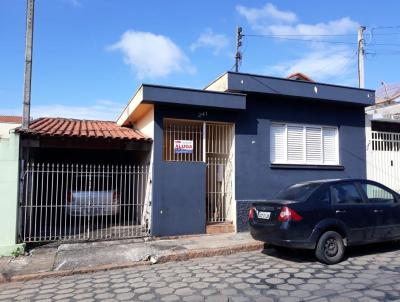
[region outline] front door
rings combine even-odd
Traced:
[[[232,150],[233,128],[232,124],[210,123],[206,123],[206,127],[205,131],[206,135],[205,153],[206,157],[206,210],[207,224],[228,222],[226,221],[232,221],[232,196],[233,154]]]

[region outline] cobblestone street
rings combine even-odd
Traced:
[[[390,301],[400,299],[400,253],[399,244],[389,244],[378,246],[364,247],[351,251],[347,260],[338,265],[326,266],[315,261],[311,253],[287,250],[279,252],[271,248],[262,252],[252,252],[202,259],[111,271],[89,274],[55,278],[50,278],[19,283],[0,284],[0,301],[122,301],[291,301]]]

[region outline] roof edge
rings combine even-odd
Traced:
[[[373,92],[375,93],[375,89],[361,88],[351,86],[347,86],[343,85],[326,83],[322,82],[318,82],[314,81],[312,82],[301,80],[296,80],[296,82],[311,84],[316,84],[320,85],[336,87],[341,88],[352,89],[364,91]],[[282,80],[290,82],[294,82],[294,80],[280,77],[263,75],[248,73],[239,72],[227,71],[226,74],[232,74],[248,76],[264,78],[269,78],[273,79]]]

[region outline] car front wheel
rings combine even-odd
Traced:
[[[343,239],[341,235],[334,231],[328,231],[323,233],[319,239],[316,247],[315,254],[318,260],[326,264],[335,264],[340,262],[343,258],[345,249]]]

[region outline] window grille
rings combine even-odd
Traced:
[[[201,122],[178,120],[172,120],[166,119],[164,122],[164,132],[163,155],[164,160],[169,161],[176,161],[199,162],[203,162],[203,123]]]

